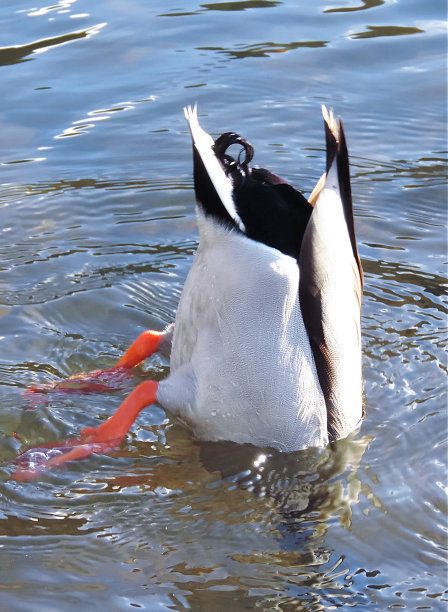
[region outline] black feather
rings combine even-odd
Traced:
[[[193,172],[195,192],[196,198],[205,214],[214,216],[223,224],[231,228],[239,231],[239,229],[222,202],[210,178],[203,162],[195,146],[193,144]]]
[[[215,154],[232,181],[233,187],[233,197],[236,209],[245,227],[247,237],[265,244],[297,259],[299,255],[303,236],[313,208],[304,196],[280,177],[265,169],[250,168],[249,164],[253,156],[253,148],[247,141],[237,134],[229,132],[217,138],[214,148]],[[233,145],[238,145],[242,147],[236,160],[227,151]],[[208,211],[223,220],[223,216],[217,205],[213,203],[214,213],[207,202]]]

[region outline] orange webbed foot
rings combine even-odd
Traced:
[[[165,332],[146,330],[132,343],[126,352],[113,368],[95,370],[88,373],[75,374],[66,379],[46,384],[30,386],[24,393],[24,397],[33,405],[46,400],[46,395],[51,392],[74,393],[84,393],[113,392],[121,389],[125,381],[130,378],[134,367],[155,353],[158,349]]]
[[[27,481],[35,478],[47,470],[66,462],[89,457],[93,452],[102,453],[107,452],[116,447],[111,445],[84,444],[79,440],[71,439],[60,444],[46,445],[29,449],[23,453],[16,459],[17,467],[12,477],[18,481]]]
[[[71,376],[69,378],[51,383],[31,386],[24,392],[24,396],[32,402],[36,395],[44,396],[50,392],[75,393],[113,392],[122,388],[123,384],[132,374],[132,368],[116,367],[103,370],[95,370],[88,373],[82,373]]]
[[[114,414],[97,428],[88,427],[83,430],[80,437],[59,443],[43,445],[29,449],[20,455],[16,461],[18,465],[13,475],[14,479],[21,481],[32,479],[47,470],[67,462],[88,457],[93,453],[107,453],[119,446],[140,411],[156,401],[158,383],[153,381],[145,381],[133,390]],[[52,391],[58,391],[66,393],[83,392],[108,392],[120,389],[123,383],[132,373],[133,368],[158,350],[161,341],[165,332],[145,331],[136,339],[115,366],[107,370],[96,370],[86,374],[77,374],[65,380],[51,384],[31,387],[25,391],[25,397],[33,404],[37,404],[36,400],[45,400],[47,394]]]
[[[114,414],[97,428],[86,428],[81,431],[81,439],[89,443],[101,443],[118,440],[121,441],[125,436],[141,410],[157,401],[157,395],[158,383],[154,381],[144,381],[133,390],[123,402]]]
[[[94,453],[103,454],[117,448],[129,430],[141,410],[157,401],[157,395],[158,383],[154,381],[145,381],[136,387],[124,401],[113,415],[97,428],[89,427],[84,429],[81,433],[80,438],[70,439],[64,442],[53,444],[43,445],[29,449],[20,455],[16,461],[18,465],[13,475],[14,480],[23,481],[32,479],[50,468],[58,466],[66,462],[85,458]]]

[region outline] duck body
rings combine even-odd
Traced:
[[[250,167],[254,148],[238,134],[227,132],[214,141],[199,125],[196,108],[185,110],[193,142],[194,178],[200,241],[180,299],[175,323],[164,332],[148,330],[140,334],[113,368],[76,375],[53,384],[29,387],[27,393],[33,395],[51,392],[95,392],[113,390],[132,369],[155,352],[170,353],[171,369],[166,380],[141,382],[123,401],[115,413],[97,427],[84,427],[79,437],[28,449],[18,457],[14,478],[20,480],[32,479],[48,469],[101,452],[109,452],[119,445],[142,409],[156,401],[191,428],[197,438],[210,441],[225,440],[288,451],[324,446],[329,442],[344,437],[358,427],[362,418],[362,389],[360,320],[363,274],[356,246],[347,149],[342,123],[323,107],[327,155],[326,170],[308,199],[271,171]],[[228,151],[240,147],[236,160]]]
[[[346,163],[339,155],[334,117],[327,114],[329,125],[327,139],[334,150],[313,207],[303,196],[279,177],[263,169],[250,169],[248,165],[253,153],[252,147],[237,134],[226,133],[215,142],[199,126],[195,109],[187,109],[186,113],[193,139],[195,184],[200,242],[180,299],[172,340],[170,376],[158,384],[157,401],[191,428],[198,438],[206,440],[228,440],[287,451],[325,445],[330,441],[347,435],[361,423],[362,411],[361,343],[360,334],[360,300],[362,273],[356,249],[350,196],[347,222],[338,167]],[[238,144],[244,148],[245,161],[236,161],[226,152],[230,144]],[[348,179],[348,156],[344,173]]]
[[[296,260],[268,246],[255,242],[241,234],[228,229],[199,211],[200,244],[182,294],[174,328],[170,376],[159,384],[158,399],[162,405],[192,428],[198,438],[208,440],[229,440],[264,447],[269,446],[288,451],[309,446],[321,446],[327,443],[325,402],[318,382],[315,364],[298,302],[299,272]]]

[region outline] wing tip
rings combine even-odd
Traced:
[[[197,120],[197,102],[196,104],[195,102],[193,106],[189,105],[188,105],[183,108],[185,118],[189,123],[193,120]]]
[[[336,119],[334,112],[332,108],[328,109],[326,105],[322,104],[321,107],[324,124],[326,139],[326,151],[327,155],[326,164],[326,172],[328,173],[334,160],[338,155],[340,148],[342,132],[342,123],[340,118]]]
[[[332,135],[338,144],[340,137],[340,131],[341,119],[337,120],[334,113],[333,108],[328,109],[326,105],[322,104],[321,106],[322,114],[324,121],[326,127]]]
[[[357,264],[360,279],[361,293],[363,286],[363,275],[362,266],[357,247],[354,223],[354,219],[349,164],[348,149],[342,120],[340,117],[336,120],[333,109],[328,110],[326,106],[322,104],[322,113],[324,121],[326,138],[327,160],[327,165],[326,172],[328,173],[334,160],[337,160],[337,168],[340,193],[344,209],[344,212],[352,246],[353,254]]]

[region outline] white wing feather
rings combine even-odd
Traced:
[[[228,213],[243,233],[245,233],[245,226],[237,212],[232,195],[233,187],[231,180],[225,173],[221,165],[215,155],[213,150],[214,142],[211,136],[200,127],[198,120],[196,104],[193,108],[190,106],[184,108],[184,113],[189,125],[190,130],[194,145],[219,196]]]

